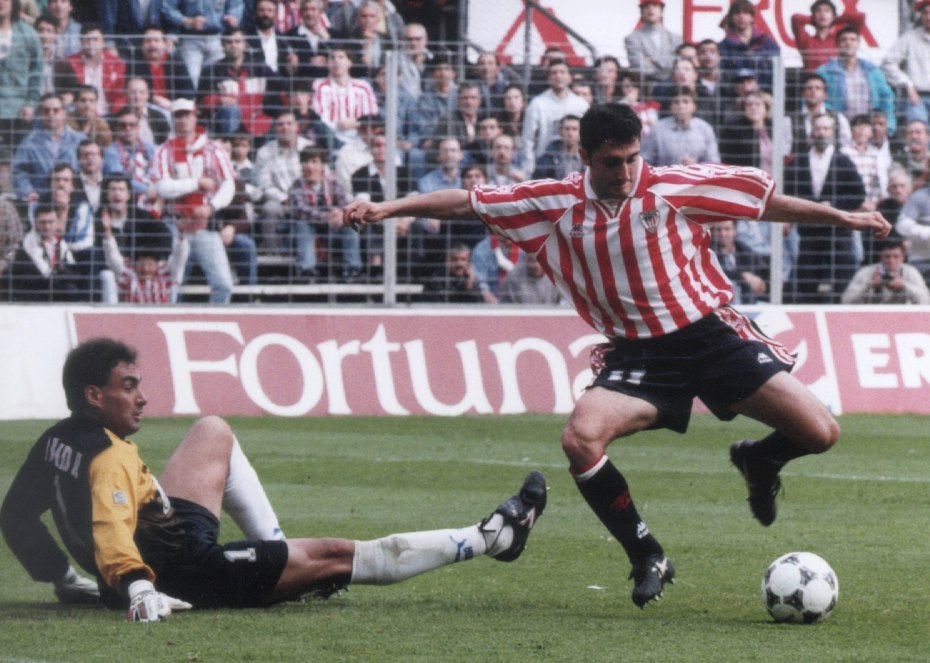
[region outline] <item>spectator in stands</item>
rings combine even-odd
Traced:
[[[258,285],[258,252],[256,243],[251,234],[254,221],[254,214],[246,183],[241,180],[240,172],[233,161],[232,137],[227,135],[216,139],[226,152],[233,167],[235,190],[230,204],[216,213],[216,224],[219,228],[220,237],[225,247],[228,260],[237,277],[238,283],[244,285]],[[249,135],[246,131],[236,135]]]
[[[460,243],[464,244],[473,250],[476,245],[487,236],[487,231],[482,224],[475,224],[472,219],[444,221],[440,230],[445,235],[446,247]],[[462,189],[471,190],[477,187],[482,187],[488,184],[487,174],[483,166],[476,164],[471,164],[462,167],[461,171]]]
[[[11,193],[3,192],[0,196],[0,278],[5,273],[23,237],[24,232],[21,217],[15,203],[15,198]]]
[[[314,82],[312,108],[329,127],[340,141],[344,142],[357,136],[357,131],[361,117],[378,114],[377,100],[370,84],[367,80],[351,77],[350,72],[352,64],[349,54],[345,48],[332,47],[329,51],[327,59],[328,76]]]
[[[408,136],[412,144],[408,157],[412,176],[421,177],[427,170],[443,128],[447,128],[457,105],[457,85],[455,81],[456,74],[451,62],[445,54],[437,54],[433,59],[430,72],[432,83],[428,90],[419,95],[412,113]]]
[[[139,35],[146,33],[151,29],[156,29],[160,31],[162,19],[161,14],[161,0],[96,0],[97,10],[97,19],[100,23],[105,35],[116,38],[113,45],[122,53],[124,58],[135,54],[135,43]]]
[[[275,0],[256,0],[254,12],[253,27],[251,31],[246,32],[248,49],[254,61],[264,64],[267,69],[274,74],[273,81],[284,75],[287,65],[288,50],[285,36],[276,30],[276,21],[279,3]]]
[[[712,39],[704,39],[697,45],[698,75],[697,87],[699,98],[703,100],[703,117],[719,132],[723,125],[724,119],[732,103],[733,91],[724,88],[720,66],[719,45]]]
[[[809,149],[812,141],[812,134],[813,118],[826,114],[834,118],[837,129],[836,134],[838,147],[848,146],[852,138],[849,122],[845,116],[827,108],[827,83],[823,76],[818,73],[804,74],[801,91],[802,103],[799,111],[790,115],[792,126],[792,153],[804,152]]]
[[[139,121],[139,136],[143,141],[157,145],[165,141],[170,133],[171,127],[169,114],[158,105],[151,102],[149,85],[145,78],[133,77],[127,80],[127,104],[125,108],[130,110]]]
[[[83,86],[93,86],[97,92],[97,112],[100,117],[105,117],[119,111],[126,103],[125,91],[126,87],[126,64],[120,57],[106,50],[102,28],[97,23],[85,23],[81,26],[80,51],[64,59],[60,77],[56,83],[56,88],[60,93]]]
[[[358,169],[371,163],[373,158],[371,143],[375,137],[384,135],[385,127],[384,123],[378,116],[371,115],[360,118],[357,136],[340,147],[336,153],[333,166],[334,176],[348,193],[352,191],[351,178]]]
[[[559,304],[560,296],[557,288],[548,278],[538,260],[534,254],[524,253],[520,262],[502,280],[498,289],[498,298],[501,304],[521,304],[541,306],[553,306]]]
[[[73,8],[71,0],[48,0],[46,9],[49,15],[55,19],[58,36],[58,42],[56,50],[56,58],[65,59],[80,52],[82,47],[81,24],[73,18]]]
[[[773,170],[774,147],[770,109],[771,99],[766,93],[756,91],[746,96],[743,100],[741,114],[733,118],[722,127],[719,133],[719,150],[723,162],[727,164],[749,166],[759,168],[771,174]]]
[[[484,296],[478,285],[475,270],[470,260],[471,250],[466,244],[455,244],[446,251],[444,265],[434,268],[430,274],[423,280],[423,300],[429,302],[464,303],[480,303],[484,301]]]
[[[154,305],[176,302],[175,287],[181,284],[190,250],[190,242],[184,234],[172,236],[149,235],[135,227],[130,230],[129,253],[124,257],[112,232],[109,214],[102,215],[103,245],[108,267],[116,276],[118,289],[118,302],[123,303]],[[164,245],[165,238],[172,243],[170,251],[166,251]]]
[[[106,214],[110,227],[110,235],[114,237],[121,251],[129,255],[131,251],[130,239],[130,231],[138,219],[144,219],[150,223],[152,228],[160,228],[163,232],[171,234],[166,225],[159,220],[150,219],[145,215],[136,215],[137,208],[132,204],[132,194],[130,182],[126,177],[119,175],[107,176],[104,181],[101,207],[96,215],[95,232],[99,237],[104,237],[103,215]]]
[[[298,134],[309,140],[311,144],[323,146],[332,153],[340,144],[332,130],[319,116],[312,108],[314,79],[292,81],[292,87],[289,106],[284,106],[294,113],[298,126]]]
[[[892,156],[892,151],[888,117],[885,111],[874,109],[869,112],[869,116],[871,121],[873,130],[871,142],[876,147],[879,152],[880,158],[880,167],[886,171],[890,169],[893,161]]]
[[[480,118],[480,110],[483,106],[479,84],[471,81],[465,81],[459,85],[456,94],[456,107],[452,113],[438,129],[440,133],[457,136],[462,146],[471,144],[478,139],[478,126]]]
[[[8,149],[13,149],[22,134],[32,122],[40,96],[42,65],[42,47],[34,29],[20,18],[21,0],[8,0],[0,3],[0,40],[4,45],[0,49],[0,89],[4,90],[0,98],[0,147],[4,146]]]
[[[698,55],[697,53],[698,45],[692,42],[684,42],[675,47],[675,59],[685,59],[690,61],[696,69],[699,67]]]
[[[621,68],[618,59],[611,55],[597,57],[594,63],[593,81],[594,79],[593,94],[594,101],[599,103],[620,102],[622,93],[619,83]]]
[[[141,136],[139,119],[131,107],[127,106],[115,117],[116,137],[112,144],[105,150],[103,157],[103,174],[108,177],[117,176],[126,179],[130,184],[134,200],[132,207],[151,212],[156,207],[157,193],[151,179],[149,168],[154,158],[155,146],[152,142],[144,140]]]
[[[864,186],[852,161],[835,146],[836,123],[834,116],[825,114],[814,118],[811,135],[812,145],[810,150],[796,154],[794,160],[786,166],[784,176],[784,190],[787,194],[826,204],[838,209],[851,211],[859,208],[865,200]],[[796,273],[797,287],[796,303],[835,303],[862,259],[852,231],[844,228],[806,225],[800,225],[798,229],[800,236],[800,248]]]
[[[918,119],[930,123],[930,0],[917,0],[912,8],[918,15],[917,25],[903,33],[893,45],[886,51],[882,64],[882,68],[891,86],[905,89],[908,104],[906,114],[907,120]]]
[[[832,0],[815,0],[811,6],[809,14],[796,13],[791,16],[791,27],[797,48],[802,58],[803,68],[807,71],[814,71],[838,55],[839,33],[848,27],[858,34],[865,25],[865,15],[851,7],[838,17],[836,6]]]
[[[510,84],[505,88],[502,99],[503,109],[496,113],[503,133],[513,136],[519,143],[522,139],[526,105],[526,98],[522,88],[517,84]]]
[[[630,68],[645,80],[652,81],[667,80],[671,75],[672,66],[676,57],[675,50],[682,42],[682,36],[670,31],[662,25],[665,3],[659,0],[643,0],[639,2],[640,16],[640,26],[624,38],[624,43]]]
[[[412,145],[408,137],[413,122],[417,101],[398,86],[397,91],[397,133],[398,149],[408,152]],[[377,68],[371,81],[379,109],[379,117],[383,122],[386,118],[387,107],[386,70],[384,66]]]
[[[561,46],[555,45],[548,45],[541,56],[538,65],[531,68],[529,81],[526,85],[526,94],[528,98],[532,98],[544,92],[549,88],[548,75],[548,68],[551,63],[558,61],[568,62],[568,57],[565,51]]]
[[[241,126],[255,136],[261,136],[267,133],[271,126],[271,119],[264,111],[267,79],[273,77],[273,73],[261,62],[253,59],[247,48],[245,36],[241,28],[227,28],[222,35],[221,41],[224,57],[204,67],[201,74],[198,90],[199,100],[198,105],[210,116],[212,131],[217,135],[233,133]]]
[[[403,46],[399,58],[399,87],[412,97],[418,99],[424,90],[423,77],[427,66],[433,64],[434,54],[428,49],[428,38],[426,29],[421,23],[408,23],[403,30]]]
[[[920,272],[914,267],[906,262],[906,251],[903,242],[899,239],[886,240],[881,250],[879,262],[861,267],[849,283],[842,295],[841,302],[845,304],[914,304],[925,305],[930,304],[930,290]]]
[[[99,113],[99,93],[95,87],[88,85],[79,85],[74,92],[75,96],[72,113],[68,116],[67,123],[70,128],[81,133],[98,144],[102,149],[106,149],[112,142],[112,133],[109,123]]]
[[[328,172],[326,167],[329,157],[325,150],[311,146],[300,151],[301,176],[294,182],[289,192],[289,205],[296,245],[298,265],[301,277],[313,283],[320,278],[329,279],[317,269],[317,237],[321,235],[326,238],[325,248],[331,267],[336,261],[332,258],[338,254],[341,259],[340,281],[348,283],[358,281],[362,275],[361,247],[359,234],[341,223],[341,208],[349,201],[348,194]]]
[[[642,124],[642,131],[641,135],[643,139],[649,134],[659,119],[659,103],[653,99],[641,99],[641,85],[634,73],[629,71],[623,71],[620,77],[620,86],[622,95],[621,102],[630,106],[637,114]]]
[[[280,231],[286,230],[285,224],[289,194],[293,185],[301,176],[300,154],[310,145],[310,141],[299,134],[295,115],[289,111],[284,111],[274,121],[275,138],[261,146],[256,153],[254,181],[261,193],[260,216],[261,243],[266,250],[280,252],[284,246],[284,238]]]
[[[410,257],[415,265],[414,276],[422,276],[431,272],[442,262],[445,248],[444,237],[441,233],[443,227],[437,219],[417,218],[412,225],[408,234]],[[440,139],[437,151],[438,167],[428,172],[417,180],[417,192],[426,193],[442,189],[456,189],[462,187],[462,171],[463,153],[459,141],[455,137],[447,136]]]
[[[672,70],[672,74],[669,80],[657,83],[652,86],[651,98],[660,104],[660,117],[671,113],[671,99],[677,89],[684,87],[694,90],[697,109],[695,114],[703,119],[712,118],[715,109],[711,99],[702,97],[704,88],[700,87],[697,67],[690,59],[680,58],[675,61]]]
[[[337,39],[342,40],[358,70],[357,77],[370,77],[378,66],[382,66],[384,62],[384,53],[399,41],[402,24],[394,25],[396,41],[392,42],[388,34],[381,31],[382,26],[391,27],[386,24],[382,6],[372,0],[365,0],[356,8],[352,23],[345,33],[335,33]],[[399,19],[399,14],[392,14]]]
[[[141,44],[130,61],[127,70],[127,77],[143,79],[149,83],[152,102],[166,112],[170,112],[172,100],[179,98],[194,99],[194,86],[187,71],[186,65],[170,52],[168,42],[162,29],[158,27],[147,27],[142,35]]]
[[[901,209],[894,227],[895,231],[909,243],[909,262],[920,271],[926,281],[930,284],[930,187],[924,186],[920,188],[915,187],[913,193],[909,196]]]
[[[386,199],[387,183],[387,137],[381,132],[371,133],[368,143],[370,147],[371,160],[367,165],[363,165],[351,174],[351,198],[363,197],[374,202],[381,202]],[[379,225],[366,225],[361,231],[361,239],[363,243],[363,252],[367,259],[369,276],[374,277],[378,275],[383,266],[384,252],[383,227]],[[398,166],[395,176],[396,197],[404,197],[409,191],[409,177],[405,166]],[[408,228],[413,221],[412,217],[394,220],[398,238],[405,238]]]
[[[478,117],[477,128],[477,137],[473,140],[464,145],[465,157],[465,162],[469,164],[474,163],[485,165],[491,163],[493,156],[493,143],[498,136],[504,135],[497,117],[493,115]],[[513,141],[516,146],[516,140],[509,136]],[[519,157],[518,151],[515,157]]]
[[[715,222],[711,225],[712,247],[721,266],[734,287],[734,304],[753,304],[763,298],[767,290],[766,280],[761,274],[765,267],[754,253],[747,247],[740,244],[737,238],[736,223],[732,220]]]
[[[482,102],[481,114],[486,115],[497,113],[503,109],[503,97],[508,85],[515,82],[513,76],[502,68],[499,56],[495,52],[484,51],[479,54],[473,69],[474,71],[472,80],[478,84]]]
[[[76,191],[82,199],[88,202],[91,210],[95,213],[100,209],[103,183],[103,163],[102,150],[97,143],[89,139],[85,139],[78,146],[77,151],[78,169]]]
[[[244,0],[223,0],[212,2],[186,2],[182,0],[162,0],[162,23],[165,28],[179,34],[178,52],[185,66],[192,85],[197,89],[202,69],[223,57],[220,35],[225,29],[239,27],[242,21],[244,10]]]
[[[302,0],[300,4],[301,22],[286,33],[288,45],[287,62],[287,71],[293,81],[313,79],[326,74],[326,48],[331,36],[324,22],[324,7],[323,0]]]
[[[924,121],[915,119],[907,122],[904,145],[893,155],[895,161],[908,171],[912,178],[914,190],[920,189],[930,183],[930,126]]]
[[[548,68],[548,78],[549,88],[532,99],[527,106],[522,141],[523,158],[522,163],[525,169],[531,172],[535,167],[536,159],[543,153],[550,143],[557,135],[559,121],[567,114],[582,116],[590,105],[570,90],[571,72],[566,62],[562,61],[551,62]]]
[[[499,286],[503,279],[516,268],[522,258],[522,251],[517,245],[507,239],[494,234],[488,234],[473,247],[471,255],[471,262],[475,275],[477,283],[485,303],[495,304],[499,302],[497,295]]]
[[[649,163],[655,166],[679,164],[690,165],[700,163],[720,163],[720,155],[714,129],[705,121],[695,116],[697,107],[694,89],[680,86],[674,93],[671,99],[671,116],[660,119],[648,136],[642,142],[642,157]]]
[[[514,139],[502,133],[493,140],[491,162],[486,169],[488,182],[493,185],[500,186],[506,186],[519,183],[529,178],[527,174],[515,164],[516,146]]]
[[[852,138],[850,145],[842,149],[843,153],[854,163],[865,188],[865,200],[862,205],[862,211],[871,211],[876,209],[887,188],[888,172],[880,170],[880,156],[878,150],[871,144],[872,126],[868,115],[863,114],[853,118],[851,122]]]
[[[48,14],[41,14],[36,20],[33,26],[41,44],[41,72],[39,93],[43,94],[55,91],[55,82],[57,58],[55,53],[58,43],[58,38],[55,19]]]
[[[718,43],[722,69],[725,84],[732,84],[734,74],[741,69],[749,69],[755,71],[759,85],[766,91],[772,91],[772,65],[771,58],[780,54],[780,48],[775,40],[767,34],[755,27],[755,5],[749,0],[733,0],[720,26],[727,32],[725,38]]]
[[[190,236],[192,261],[199,265],[210,287],[210,303],[229,303],[232,294],[233,276],[221,237],[213,224],[213,214],[230,204],[235,192],[235,178],[229,158],[223,148],[209,138],[204,128],[198,125],[194,101],[187,99],[178,99],[173,102],[172,109],[174,132],[166,142],[157,148],[151,169],[152,180],[160,197],[169,202],[179,231]]]
[[[50,203],[42,203],[35,208],[33,228],[26,233],[10,264],[8,287],[3,289],[9,292],[11,301],[24,302],[58,302],[79,301],[82,297],[81,279],[74,269],[74,259],[67,244],[58,234],[56,212]]]
[[[40,193],[48,190],[48,182],[54,165],[58,163],[70,164],[73,172],[77,168],[76,155],[77,144],[86,138],[84,134],[73,130],[66,125],[65,110],[61,98],[55,94],[46,94],[39,99],[38,106],[41,125],[27,134],[22,140],[17,148],[12,162],[13,184],[18,198],[25,202],[33,202],[39,198]]]
[[[565,115],[559,123],[559,138],[551,142],[545,151],[536,162],[536,168],[532,175],[533,179],[540,179],[547,178],[561,180],[572,172],[583,170],[583,163],[580,152],[580,117],[575,115]]]
[[[896,129],[894,94],[881,69],[870,62],[858,57],[861,38],[858,31],[852,27],[845,27],[837,32],[836,39],[838,55],[819,67],[816,71],[825,79],[827,94],[825,105],[828,110],[841,113],[849,120],[876,109],[884,112],[889,121],[889,131],[893,134]]]
[[[894,226],[904,205],[913,191],[913,181],[909,173],[898,164],[894,164],[888,171],[888,179],[885,194],[878,206],[878,211]],[[866,260],[874,262],[877,258],[874,252],[866,251]],[[898,236],[896,228],[892,232],[892,236]]]

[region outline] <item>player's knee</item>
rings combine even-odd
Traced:
[[[839,424],[832,416],[828,416],[820,424],[819,429],[819,433],[814,441],[817,451],[825,451],[829,449],[836,443],[839,438],[841,431]]]
[[[228,445],[231,445],[234,438],[234,434],[230,426],[222,417],[215,415],[207,415],[197,420],[191,427],[192,431],[197,433],[199,437]]]
[[[572,417],[564,427],[561,438],[562,450],[573,466],[585,466],[598,459],[603,453],[609,441],[598,428],[587,423],[582,419]]]

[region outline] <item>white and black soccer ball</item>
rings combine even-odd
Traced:
[[[763,576],[761,586],[762,599],[767,610],[776,622],[811,623],[821,621],[829,615],[837,603],[839,588],[837,576],[828,563],[818,555],[808,552],[792,552],[779,557],[769,565]]]

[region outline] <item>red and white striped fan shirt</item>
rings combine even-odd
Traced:
[[[323,121],[332,126],[336,126],[340,121],[359,118],[368,115],[376,115],[379,111],[377,99],[371,86],[367,81],[353,78],[345,85],[340,85],[330,77],[315,80],[313,87],[312,108],[320,116]]]
[[[732,219],[759,220],[774,190],[774,181],[765,172],[752,168],[716,165],[674,166],[653,169],[641,159],[631,195],[623,201],[605,201],[595,198],[587,173],[573,173],[562,181],[540,180],[496,188],[476,188],[471,194],[471,205],[491,231],[509,237],[527,252],[536,253],[547,274],[587,323],[606,336],[639,339],[665,335],[693,323],[733,300],[732,287],[710,247],[710,235],[703,224]]]

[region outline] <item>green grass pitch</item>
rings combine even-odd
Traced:
[[[786,468],[778,521],[763,529],[749,515],[743,482],[726,458],[729,442],[764,431],[744,418],[728,424],[697,415],[687,436],[653,431],[613,443],[611,456],[627,477],[642,515],[678,566],[678,581],[642,612],[629,599],[628,561],[582,501],[567,471],[558,443],[563,418],[555,416],[412,418],[233,419],[233,425],[276,506],[286,534],[373,538],[390,532],[466,525],[477,521],[515,491],[528,469],[543,469],[550,485],[549,505],[521,559],[509,565],[484,558],[448,567],[391,587],[356,586],[330,600],[283,604],[266,610],[192,611],[160,624],[129,624],[118,613],[94,608],[57,606],[49,586],[31,582],[3,543],[0,552],[0,661],[112,662],[445,661],[927,661],[930,638],[930,584],[927,568],[930,522],[930,417],[902,416],[842,416],[843,438],[829,454],[794,461]],[[794,550],[816,551],[833,565],[840,582],[839,606],[825,623],[809,626],[773,624],[761,604],[759,586],[763,570],[777,555]],[[1,422],[0,427],[0,492],[5,492],[26,451],[47,422]],[[189,421],[152,419],[135,438],[152,468],[160,468]],[[224,520],[225,539],[239,538],[235,526]]]

